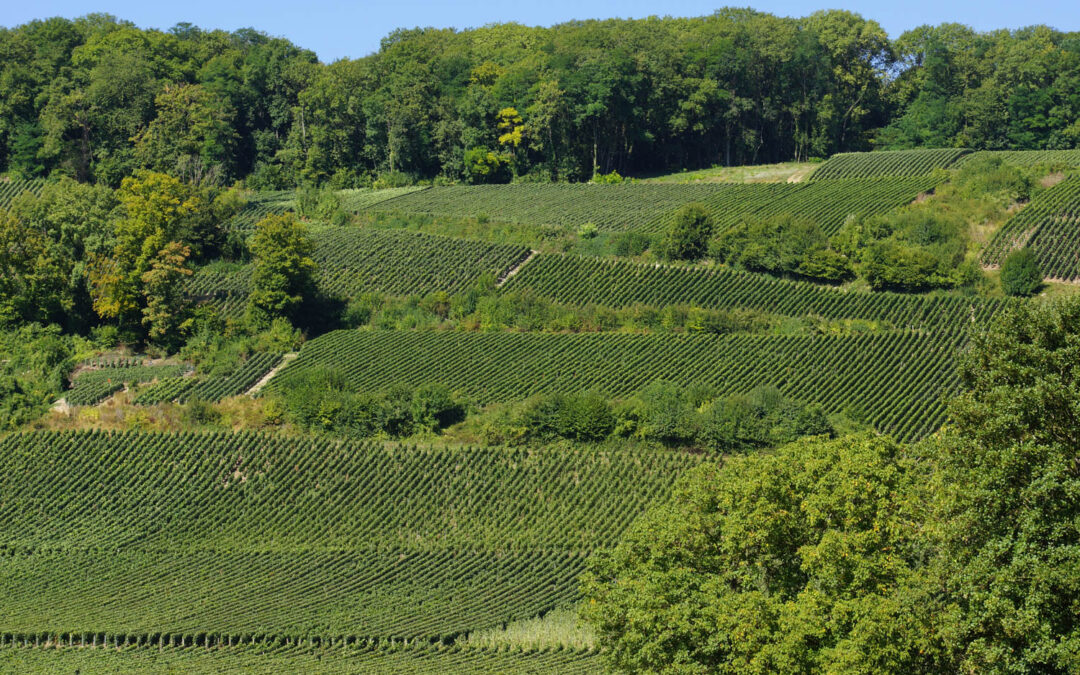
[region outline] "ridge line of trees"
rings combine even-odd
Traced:
[[[706,17],[577,21],[546,28],[507,23],[466,30],[425,28],[393,31],[372,56],[320,65],[314,53],[251,29],[209,32],[183,22],[166,31],[144,30],[109,15],[92,14],[74,20],[51,18],[0,30],[0,172],[24,178],[59,174],[115,186],[138,169],[164,172],[194,183],[228,184],[241,179],[254,188],[289,188],[305,182],[345,187],[427,180],[486,182],[517,180],[588,180],[595,175],[797,160],[877,147],[956,146],[997,149],[1074,148],[1080,144],[1080,35],[1042,26],[980,33],[961,25],[920,26],[891,41],[878,23],[847,11],[819,11],[802,18],[783,18],[748,9],[724,8]]]

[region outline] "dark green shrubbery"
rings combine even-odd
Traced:
[[[674,219],[659,248],[662,257],[668,260],[694,261],[704,257],[707,251],[709,239],[713,232],[713,220],[708,210],[702,203],[688,203],[675,213]]]
[[[350,390],[347,379],[336,372],[328,370],[318,370],[290,382],[281,398],[288,418],[303,428],[357,438],[384,436],[398,438],[420,433],[433,433],[465,419],[467,411],[467,403],[442,384],[429,384],[414,388],[397,386],[376,392],[357,392]]]
[[[601,441],[611,438],[632,438],[676,447],[695,446],[720,454],[772,447],[809,435],[832,435],[833,427],[820,407],[787,399],[774,387],[761,387],[745,395],[718,396],[708,388],[683,388],[673,383],[660,381],[649,385],[636,395],[626,400],[612,401],[593,391],[570,395],[537,395],[526,401],[511,420],[501,420],[505,433],[493,433],[493,440],[502,441],[515,437],[543,441],[562,439],[582,441]]]
[[[1025,297],[1033,295],[1038,292],[1042,285],[1042,273],[1035,255],[1030,249],[1026,247],[1013,252],[1007,256],[1001,267],[1000,281],[1005,294],[1012,296]]]

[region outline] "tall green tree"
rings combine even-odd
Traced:
[[[1080,574],[1080,466],[1077,461],[1080,433],[1077,417],[1080,406],[1080,302],[1073,300],[1017,306],[976,338],[959,365],[963,391],[950,405],[951,427],[931,444],[926,455],[937,466],[931,490],[935,515],[927,531],[936,536],[939,553],[931,581],[938,602],[932,610],[940,622],[940,634],[955,654],[959,672],[1002,673],[1072,673],[1080,666]]]
[[[656,507],[636,522],[614,551],[598,553],[590,561],[583,582],[583,616],[594,626],[610,664],[624,672],[811,673],[893,673],[944,672],[942,651],[913,605],[919,596],[909,593],[925,553],[912,500],[920,473],[895,443],[881,437],[854,437],[838,440],[808,439],[771,452],[730,458],[722,465],[707,463],[685,475],[670,502]]]
[[[253,325],[261,327],[269,325],[276,317],[295,319],[297,311],[312,288],[316,265],[311,257],[312,245],[304,225],[289,214],[268,217],[256,224],[255,233],[250,240],[249,247],[254,258],[252,281],[253,290],[249,296],[247,310],[248,321]]]

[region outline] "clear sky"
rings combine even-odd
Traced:
[[[92,12],[109,13],[143,27],[166,29],[180,22],[189,22],[204,28],[236,29],[249,26],[273,35],[286,37],[299,46],[314,50],[325,63],[342,57],[357,58],[377,50],[380,39],[395,28],[423,26],[466,28],[497,22],[515,21],[529,25],[549,25],[575,19],[623,17],[638,18],[651,15],[702,16],[726,4],[742,6],[740,2],[708,2],[697,0],[607,0],[586,2],[569,0],[487,0],[480,2],[456,2],[433,0],[384,0],[377,2],[336,2],[329,0],[149,0],[101,0],[93,4],[77,0],[1,0],[0,25],[11,27],[33,19],[53,16],[76,17]],[[822,0],[822,4],[784,0],[760,0],[752,3],[753,8],[783,16],[803,16],[819,8],[849,9],[879,22],[893,38],[908,29],[925,23],[960,22],[981,30],[1046,24],[1068,31],[1080,31],[1079,0],[905,0],[889,2]]]

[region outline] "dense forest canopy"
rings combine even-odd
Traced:
[[[377,54],[321,65],[313,52],[248,28],[231,33],[180,24],[166,31],[144,30],[109,15],[93,14],[74,20],[51,18],[0,31],[0,171],[21,178],[58,174],[115,185],[137,168],[164,171],[192,182],[230,183],[241,178],[255,188],[284,188],[303,183],[328,183],[340,187],[439,178],[455,181],[587,180],[595,174],[795,160],[875,147],[956,146],[995,149],[1073,148],[1080,146],[1080,35],[1042,26],[980,33],[959,24],[922,26],[891,40],[878,23],[847,11],[821,11],[802,18],[782,18],[748,9],[722,9],[707,17],[571,22],[547,28],[501,23],[468,30],[426,28],[395,31],[383,40]]]

